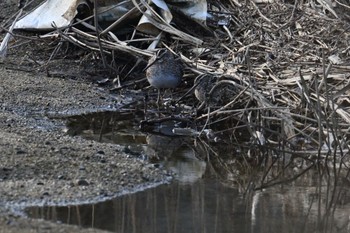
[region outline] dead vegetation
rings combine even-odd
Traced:
[[[343,160],[349,152],[350,91],[350,32],[349,15],[350,9],[348,3],[336,1],[334,6],[323,0],[315,1],[275,1],[259,3],[249,0],[242,2],[230,0],[222,1],[207,1],[208,15],[206,22],[199,22],[186,17],[175,8],[171,8],[173,19],[162,17],[158,8],[142,0],[124,1],[133,6],[121,17],[105,25],[93,19],[102,12],[91,11],[89,15],[80,15],[68,27],[56,29],[39,37],[56,41],[56,46],[47,62],[42,66],[46,66],[61,53],[67,52],[64,45],[68,42],[86,51],[83,60],[87,57],[97,59],[111,75],[104,81],[112,83],[111,91],[118,94],[127,90],[142,89],[148,85],[143,72],[149,58],[154,55],[157,48],[166,47],[175,53],[184,62],[185,76],[181,85],[173,96],[174,102],[168,106],[164,106],[159,117],[164,118],[189,119],[197,124],[186,131],[182,128],[181,133],[199,136],[207,135],[210,140],[228,141],[241,145],[274,148],[295,155],[308,157],[312,153],[319,159],[338,154]],[[150,34],[142,30],[135,30],[138,20],[143,14],[148,20],[157,34]],[[202,90],[200,100],[194,99],[194,92]],[[17,42],[11,46],[21,43],[21,37],[17,37]],[[3,28],[11,28],[8,22]],[[152,112],[152,104],[147,110]],[[148,97],[154,100],[156,95]]]

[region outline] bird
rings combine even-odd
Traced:
[[[183,74],[183,69],[181,61],[178,59],[176,59],[173,53],[166,49],[159,49],[155,55],[150,58],[146,67],[146,76],[148,81],[150,85],[158,90],[158,94],[157,103],[159,107],[160,93],[161,89],[173,89],[179,86],[181,82]]]
[[[205,74],[200,76],[199,76],[194,80],[195,89],[194,93],[196,98],[201,102],[203,102],[207,101],[210,90],[214,87],[216,80],[217,79],[213,76],[209,74]]]
[[[209,74],[206,74],[199,76],[195,79],[194,83],[195,89],[194,93],[196,98],[203,104],[206,104],[212,107],[219,107],[223,106],[233,100],[238,93],[237,88],[233,85],[234,81],[231,77],[227,76],[217,76]]]

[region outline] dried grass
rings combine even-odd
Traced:
[[[244,2],[230,1],[209,1],[209,13],[213,16],[207,23],[207,33],[201,34],[190,28],[179,28],[165,21],[144,1],[134,1],[136,8],[144,15],[147,8],[151,13],[146,16],[157,28],[168,34],[171,38],[163,38],[162,45],[172,48],[187,66],[185,78],[187,85],[182,85],[182,94],[193,87],[195,78],[199,75],[208,74],[218,79],[224,78],[224,82],[219,82],[213,88],[208,98],[215,98],[213,89],[219,89],[219,84],[225,87],[232,86],[237,92],[223,103],[209,104],[210,100],[202,104],[200,115],[195,115],[193,111],[182,111],[181,117],[195,120],[199,126],[197,132],[205,132],[203,128],[211,128],[214,132],[215,138],[223,139],[227,136],[234,142],[241,145],[243,141],[250,145],[287,147],[296,154],[303,157],[303,150],[317,151],[323,157],[329,156],[335,150],[343,155],[348,154],[350,113],[349,83],[350,73],[350,28],[348,16],[349,9],[345,7],[331,8],[327,5],[316,6],[308,2],[295,1],[292,5],[287,1],[275,1],[264,4],[257,4],[250,0]],[[98,36],[93,32],[89,33],[77,28],[77,25],[89,22],[78,21],[66,30],[61,29],[51,33],[52,38],[58,35],[63,39],[86,49],[108,55],[121,52],[126,53],[140,60],[146,60],[155,53],[145,48],[145,43],[149,45],[160,38],[142,34],[136,31],[131,34],[117,35],[111,30],[122,22],[123,18],[113,23]],[[183,107],[197,108],[201,103],[194,103],[192,95],[179,99],[178,104]],[[129,87],[128,83],[135,81],[128,79],[124,84]],[[248,134],[246,141],[240,136]],[[93,25],[89,28],[96,31]]]

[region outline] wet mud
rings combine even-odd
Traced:
[[[1,196],[0,205],[0,232],[36,232],[40,231],[51,232],[89,232],[90,230],[68,225],[51,223],[46,221],[29,219],[20,212],[26,206],[50,204],[55,205],[89,203],[109,199],[127,192],[134,192],[147,187],[151,187],[168,182],[171,176],[165,171],[160,169],[137,157],[124,152],[124,148],[113,143],[99,142],[70,135],[66,127],[65,116],[109,110],[114,110],[115,104],[115,98],[97,84],[94,79],[103,79],[103,74],[99,77],[90,75],[88,80],[86,70],[73,56],[50,62],[48,72],[36,63],[46,62],[52,49],[49,44],[37,41],[17,47],[10,47],[7,58],[0,61],[0,192]],[[18,9],[15,1],[5,1],[4,5],[0,11],[0,21],[4,21]],[[1,40],[5,34],[3,30],[0,35]]]

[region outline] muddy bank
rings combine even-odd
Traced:
[[[134,191],[140,188],[165,182],[169,177],[166,173],[143,161],[123,153],[121,147],[117,145],[100,143],[66,135],[64,121],[47,117],[57,114],[63,115],[72,113],[98,111],[104,109],[112,109],[114,102],[108,94],[91,83],[69,79],[51,78],[40,74],[9,70],[6,62],[1,64],[0,73],[0,151],[0,187],[2,199],[0,203],[1,221],[3,227],[13,228],[16,232],[23,227],[27,228],[26,232],[30,232],[33,224],[50,225],[49,229],[54,230],[53,225],[42,221],[19,219],[8,215],[9,208],[29,205],[51,203],[55,204],[88,202],[109,198],[126,191]]]
[[[28,41],[24,40],[21,46],[10,46],[6,60],[0,60],[0,196],[0,232],[89,232],[87,229],[44,221],[25,218],[17,211],[25,206],[32,205],[55,204],[70,204],[96,201],[111,198],[129,191],[133,192],[143,188],[165,182],[169,179],[168,174],[143,161],[122,152],[123,148],[114,144],[101,143],[85,140],[79,137],[67,136],[64,119],[51,117],[57,115],[61,116],[112,109],[115,105],[115,99],[104,90],[94,84],[94,79],[104,79],[103,74],[99,73],[91,62],[87,62],[84,67],[79,60],[80,55],[70,50],[70,57],[65,57],[46,63],[56,45],[50,45],[50,41]],[[0,21],[4,22],[11,15],[16,11],[16,1],[6,1],[0,12]],[[91,69],[95,76],[90,80],[86,74]],[[1,32],[0,41],[5,36],[5,32]],[[90,230],[94,232],[99,230]]]

